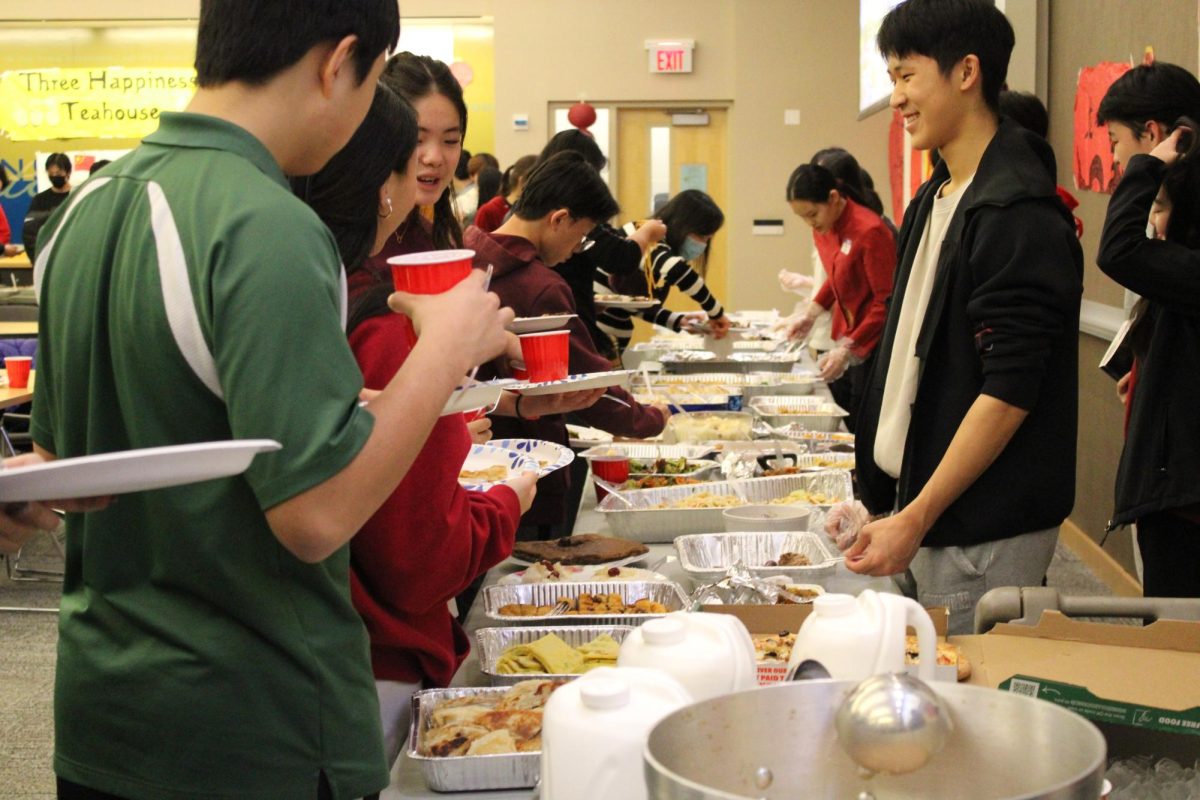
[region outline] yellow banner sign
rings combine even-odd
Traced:
[[[156,130],[160,112],[182,110],[195,91],[195,71],[190,69],[97,67],[86,68],[14,70],[0,73],[0,128],[14,141],[38,141],[54,139],[93,138],[139,139]]]

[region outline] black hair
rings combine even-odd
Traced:
[[[454,172],[454,177],[459,180],[468,180],[470,176],[469,169],[469,165],[472,155],[470,151],[464,148],[460,150],[459,159]]]
[[[839,186],[839,181],[831,171],[820,165],[811,163],[798,166],[789,177],[786,190],[786,198],[788,202],[797,201],[805,201],[815,203],[829,203],[829,193],[835,189],[841,192],[843,187]]]
[[[667,230],[664,240],[674,253],[680,253],[684,242],[689,235],[702,236],[712,236],[724,225],[724,214],[709,195],[697,189],[688,189],[678,193],[657,210],[653,216],[666,224]],[[707,266],[708,249],[706,248],[702,263],[702,271]]]
[[[89,171],[89,175],[93,175],[95,174],[106,166],[112,162],[108,159],[100,159],[93,163]]]
[[[499,169],[491,166],[485,166],[477,173],[476,180],[478,203],[479,207],[489,201],[499,193],[503,178],[502,174]]]
[[[528,174],[520,197],[513,206],[513,214],[524,220],[537,220],[556,210],[565,208],[573,219],[586,219],[601,222],[619,214],[619,205],[598,173],[581,154],[574,152],[562,152],[541,161]]]
[[[548,159],[559,152],[572,151],[581,154],[590,165],[598,172],[605,168],[607,160],[592,136],[578,129],[573,128],[556,133],[546,144],[538,157],[539,162]]]
[[[378,223],[379,189],[393,172],[405,173],[417,140],[416,115],[408,103],[380,83],[376,88],[373,101],[363,121],[343,148],[318,172],[310,176],[291,178],[292,190],[313,209],[334,235],[342,261],[349,274],[361,270],[374,244]]]
[[[440,94],[453,104],[460,118],[460,136],[466,137],[468,116],[461,86],[445,63],[427,56],[421,56],[408,52],[402,52],[390,58],[382,76],[382,81],[412,105],[428,95]],[[432,236],[436,248],[443,249],[462,248],[462,231],[452,202],[453,186],[448,186],[435,203]]]
[[[821,166],[829,171],[838,182],[837,188],[839,192],[879,215],[883,216],[883,207],[882,200],[874,189],[869,175],[861,167],[853,155],[841,147],[829,147],[816,152],[809,163]]]
[[[527,155],[520,158],[506,169],[503,174],[500,193],[506,197],[513,192],[518,184],[528,173],[537,161],[537,156]]]
[[[1170,215],[1167,222],[1166,239],[1192,249],[1200,249],[1200,145],[1200,124],[1186,117],[1175,120],[1171,127],[1186,127],[1192,133],[1181,136],[1178,147],[1181,156],[1167,168],[1162,187],[1171,205]]]
[[[1200,81],[1186,69],[1170,63],[1157,62],[1149,65],[1140,65],[1126,72],[1111,84],[1100,104],[1097,114],[1097,124],[1104,125],[1111,121],[1127,125],[1138,137],[1144,133],[1147,121],[1157,121],[1164,129],[1164,133],[1170,130],[1176,119],[1185,116],[1200,119]]]
[[[1048,137],[1049,120],[1047,110],[1041,100],[1032,93],[1007,90],[1002,91],[999,100],[999,110],[1001,114],[1010,118],[1019,125],[1044,139]]]
[[[10,184],[10,181],[7,174],[7,170],[0,164],[0,191],[5,191]]]
[[[45,167],[47,171],[53,166],[58,168],[68,176],[72,173],[73,167],[71,159],[64,153],[60,152],[50,153],[45,162]]]
[[[359,83],[365,80],[378,56],[395,47],[399,36],[399,9],[394,0],[201,0],[195,59],[198,85],[204,89],[233,81],[261,85],[298,62],[317,44],[335,42],[352,35],[358,38],[353,57]]]
[[[968,55],[973,54],[979,58],[983,100],[993,112],[997,112],[1000,92],[1005,83],[1011,53],[1015,43],[1015,35],[1011,24],[991,0],[906,0],[888,13],[882,22],[876,41],[878,49],[884,57],[918,55],[931,58],[936,61],[942,76],[948,76],[952,68]]]

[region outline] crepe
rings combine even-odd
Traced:
[[[610,636],[605,633],[574,649],[555,634],[551,633],[529,644],[511,646],[502,653],[496,664],[496,674],[580,674],[598,666],[615,666],[620,645]]]

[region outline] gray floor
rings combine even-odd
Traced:
[[[54,780],[51,765],[53,744],[52,694],[56,636],[56,618],[53,614],[0,612],[0,795],[6,800],[48,800],[54,797]],[[1072,552],[1060,544],[1049,571],[1048,584],[1072,595],[1106,595],[1111,593]],[[58,600],[58,586],[53,584],[10,582],[0,567],[0,607],[28,607],[55,608]],[[40,542],[34,556],[23,561],[31,566],[47,563],[45,556],[52,552],[48,542]]]

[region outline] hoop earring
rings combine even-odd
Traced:
[[[393,205],[390,196],[385,197],[385,201],[387,205],[387,213],[377,215],[381,218],[385,218],[390,217],[393,212]]]

